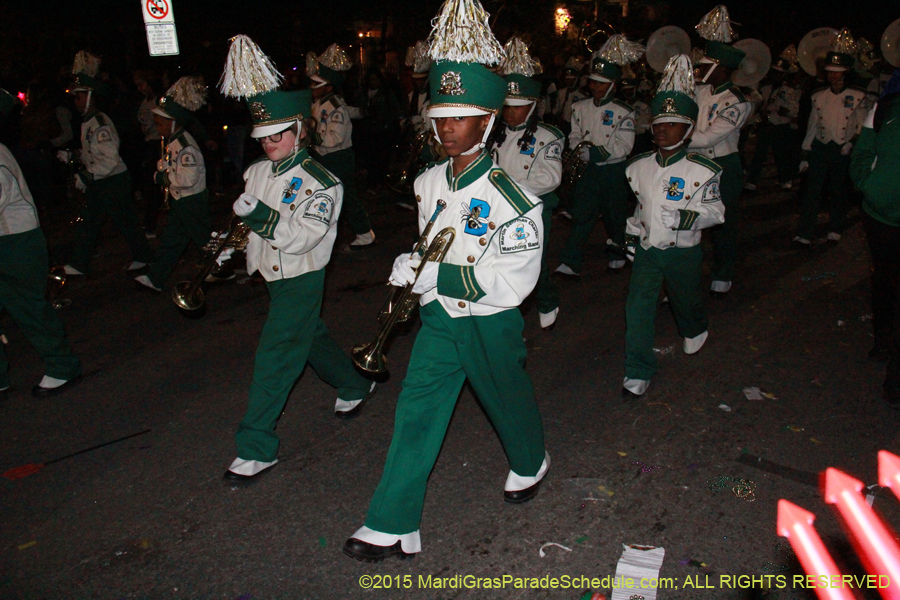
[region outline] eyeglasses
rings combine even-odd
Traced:
[[[261,144],[267,140],[272,143],[277,143],[282,142],[283,134],[291,128],[289,128],[283,131],[256,139]]]

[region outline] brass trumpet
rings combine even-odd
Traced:
[[[381,326],[375,341],[369,344],[362,344],[352,348],[352,360],[361,370],[374,374],[380,374],[388,371],[387,362],[383,349],[393,329],[397,324],[407,321],[417,305],[420,294],[413,293],[414,282],[402,287],[393,287],[378,317],[378,322]],[[417,280],[422,269],[426,262],[442,262],[455,237],[454,227],[448,227],[440,231],[428,245],[428,236],[439,214],[446,206],[446,201],[438,200],[436,210],[427,224],[412,253],[421,255],[421,262],[415,271]]]
[[[417,135],[412,145],[411,151],[406,160],[402,170],[396,173],[392,173],[387,176],[387,182],[389,187],[394,191],[400,194],[411,194],[413,181],[416,175],[421,168],[425,166],[426,161],[421,158],[422,153],[426,146],[432,143],[434,135],[431,129],[425,129]]]
[[[575,185],[580,178],[584,173],[589,163],[580,158],[581,149],[593,146],[592,142],[582,141],[573,148],[565,151],[562,156],[563,167],[562,180],[562,185],[567,188]]]
[[[250,228],[239,219],[236,214],[232,214],[228,227],[228,233],[224,237],[220,236],[210,241],[204,248],[209,254],[201,269],[193,279],[179,282],[172,291],[172,299],[180,308],[189,311],[196,311],[203,306],[205,298],[202,288],[202,284],[215,265],[218,258],[225,249],[232,248],[239,251],[245,249],[249,240]]]

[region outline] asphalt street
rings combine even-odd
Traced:
[[[845,573],[864,574],[834,508],[825,504],[816,480],[831,465],[870,485],[877,482],[877,451],[898,449],[898,413],[879,401],[884,366],[866,359],[872,343],[869,299],[870,263],[857,208],[839,245],[819,241],[808,253],[789,249],[799,207],[795,197],[764,178],[759,194],[745,197],[740,262],[734,288],[724,300],[708,299],[710,340],[698,355],[685,356],[669,309],[659,310],[656,340],[661,367],[645,397],[627,403],[619,396],[624,367],[624,305],[630,273],[606,274],[602,226],[591,236],[581,282],[559,281],[562,303],[556,329],[541,331],[533,301],[525,304],[528,370],[535,384],[553,466],[537,498],[523,505],[504,504],[502,493],[508,467],[502,448],[471,390],[464,388],[428,488],[421,528],[423,550],[413,561],[358,562],[341,554],[342,543],[362,524],[390,443],[395,406],[417,328],[397,337],[390,350],[391,374],[355,421],[343,422],[332,415],[335,393],[308,368],[295,387],[278,425],[281,463],[251,487],[232,487],[220,478],[235,455],[234,432],[245,408],[256,346],[269,304],[264,284],[246,276],[207,288],[207,313],[200,319],[184,319],[168,297],[172,284],[194,272],[198,253],[187,254],[162,295],[138,289],[122,270],[129,258],[123,240],[108,225],[91,278],[69,281],[61,294],[73,302],[60,312],[87,375],[75,389],[51,399],[35,400],[28,392],[43,374],[39,359],[7,315],[0,322],[8,338],[13,388],[0,413],[0,565],[0,599],[89,599],[318,600],[358,598],[445,600],[452,598],[573,599],[612,587],[578,579],[613,577],[625,543],[666,548],[659,576],[673,580],[660,599],[813,599],[813,592],[791,584],[803,572],[776,532],[776,503],[784,497],[816,514],[815,526]],[[414,213],[398,208],[390,197],[364,194],[379,239],[373,248],[354,254],[336,248],[328,273],[323,316],[335,340],[345,349],[372,340],[393,259],[416,239]],[[64,260],[72,234],[64,206],[44,222],[54,259]],[[900,527],[900,505],[888,489],[876,493],[873,507],[887,522]],[[722,476],[753,481],[754,494],[746,499],[709,484]],[[770,575],[769,590],[722,586],[727,575]],[[550,241],[553,267],[569,227],[556,218]],[[224,221],[236,191],[215,195],[216,217]],[[475,581],[509,578],[501,590],[465,589]],[[576,578],[567,589],[546,589],[539,578],[564,578]],[[54,462],[58,458],[136,433],[141,435]],[[518,578],[536,578],[538,589],[516,589]],[[21,479],[8,470],[41,463]],[[747,387],[759,387],[762,400],[748,400]],[[338,244],[351,239],[344,227]]]

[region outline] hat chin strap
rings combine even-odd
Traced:
[[[693,130],[694,124],[690,124],[688,129],[679,142],[673,145],[669,146],[659,146],[660,149],[668,151],[668,150],[672,150],[678,147],[683,144],[686,138],[690,135]]]
[[[495,120],[496,115],[494,113],[490,113],[490,120],[482,138],[481,142],[475,145],[467,151],[461,153],[460,156],[467,156],[481,151],[486,145],[487,140],[492,130]],[[443,144],[438,131],[435,119],[432,119],[431,122],[435,137],[439,144]]]
[[[711,75],[718,65],[718,63],[712,62],[710,68],[705,75],[701,81],[701,83],[702,83],[706,84],[708,79]]]
[[[461,153],[460,156],[468,156],[479,152],[485,148],[487,140],[493,128],[496,115],[491,113],[489,121],[482,138],[481,142],[475,145],[467,151]]]
[[[91,108],[92,90],[87,90],[87,100],[85,105],[85,109],[81,112],[82,116],[86,115],[90,109]]]

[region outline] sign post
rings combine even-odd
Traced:
[[[141,4],[146,31],[150,56],[170,56],[179,54],[178,42],[172,4],[174,0],[140,0]]]

